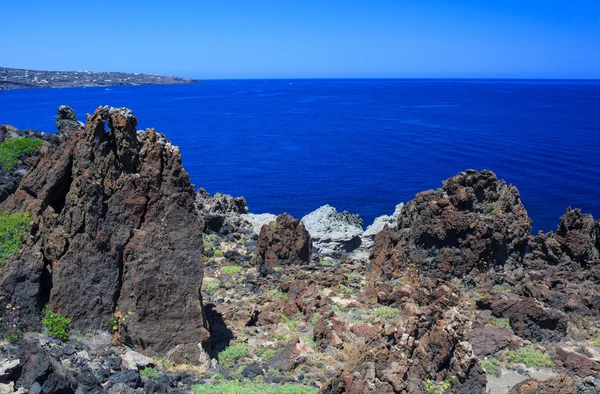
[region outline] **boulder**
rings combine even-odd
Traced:
[[[309,234],[302,223],[298,220],[287,214],[282,214],[273,222],[263,225],[260,232],[258,243],[258,252],[253,259],[253,264],[257,266],[262,275],[266,275],[276,266],[307,263],[310,259],[311,241]]]
[[[486,299],[477,301],[478,308],[491,310],[492,314],[497,317],[509,318],[510,324],[515,334],[522,338],[534,341],[555,341],[561,339],[566,335],[567,331],[568,320],[565,314],[558,310],[545,307],[533,298],[525,299],[508,299],[492,300]]]
[[[20,321],[24,331],[40,329],[42,311],[47,304],[56,312],[72,319],[72,327],[83,330],[102,328],[104,319],[119,318],[119,333],[125,342],[141,351],[163,353],[178,345],[184,345],[194,349],[208,337],[203,317],[200,290],[203,272],[202,218],[194,210],[194,191],[188,175],[182,166],[179,150],[168,142],[164,136],[151,129],[144,132],[136,132],[137,120],[130,110],[99,107],[88,119],[85,129],[74,133],[65,142],[43,154],[13,194],[0,205],[0,209],[11,212],[28,211],[32,217],[33,227],[21,250],[6,261],[0,273],[0,296],[20,308]]]
[[[503,327],[479,327],[472,330],[467,336],[468,341],[471,343],[474,353],[477,357],[481,358],[495,354],[499,351],[506,348],[515,348],[522,345],[523,341],[510,330]]]
[[[335,208],[328,205],[324,205],[316,210],[304,216],[301,220],[310,235],[313,245],[313,251],[326,256],[340,257],[347,253],[351,252],[361,245],[361,236],[363,232],[363,222],[359,215],[355,215],[351,214],[346,211],[340,213]]]
[[[576,394],[577,390],[575,381],[570,377],[563,375],[559,375],[546,380],[541,381],[533,378],[527,379],[517,384],[509,390],[508,394]]]
[[[56,123],[57,129],[56,135],[64,140],[77,131],[83,130],[86,126],[81,122],[77,121],[77,117],[75,112],[70,106],[63,105],[58,108],[58,112],[55,123]]]
[[[596,377],[600,377],[600,362],[592,359],[584,355],[566,350],[561,347],[557,347],[556,354],[557,363],[566,369],[573,372],[576,375],[583,378],[589,376]]]
[[[154,360],[147,356],[141,354],[130,349],[127,349],[121,356],[122,364],[124,369],[131,370],[140,370],[146,367],[154,365]]]
[[[493,267],[501,267],[507,264],[519,264],[524,254],[531,228],[531,222],[522,203],[517,189],[497,179],[496,175],[488,170],[481,171],[467,170],[445,181],[440,189],[420,193],[402,208],[396,227],[377,233],[371,257],[371,270],[374,275],[389,279],[403,275],[407,268],[413,267],[424,276],[448,279],[457,277],[462,278],[472,272],[484,272]]]
[[[213,197],[205,190],[201,188],[196,192],[195,203],[196,210],[204,220],[205,232],[213,231],[219,233],[224,227],[229,227],[235,230],[241,227],[251,227],[251,223],[242,217],[242,215],[248,214],[248,208],[244,197],[239,197],[235,198],[226,194],[216,193]]]
[[[376,235],[386,226],[393,228],[397,225],[397,221],[404,206],[404,202],[396,205],[394,213],[390,216],[384,215],[375,218],[373,223],[367,227],[361,236],[361,249],[369,249],[373,246],[375,239]]]
[[[267,367],[282,371],[290,371],[294,369],[298,366],[307,361],[309,356],[315,352],[303,341],[300,338],[296,337],[289,341],[283,349],[267,362]]]
[[[250,223],[250,227],[254,234],[259,235],[263,226],[272,222],[277,219],[277,215],[271,214],[270,213],[256,214],[249,213],[247,214],[241,214],[241,218],[249,223]]]

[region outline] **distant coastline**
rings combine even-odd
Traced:
[[[0,91],[16,89],[47,88],[53,88],[119,86],[154,85],[181,84],[194,84],[201,83],[195,80],[170,76],[136,73],[108,72],[74,71],[48,71],[8,68],[0,67]]]

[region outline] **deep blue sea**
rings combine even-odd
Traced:
[[[229,80],[207,82],[200,85],[22,90],[0,92],[0,123],[54,133],[54,119],[58,105],[66,104],[73,107],[82,121],[99,105],[130,107],[139,119],[139,128],[154,127],[181,148],[184,164],[194,184],[207,190],[245,196],[252,212],[288,213],[300,217],[324,204],[362,215],[368,225],[376,216],[392,213],[396,204],[410,200],[420,191],[439,187],[444,179],[468,168],[493,170],[501,178],[517,186],[536,230],[554,230],[566,207],[573,206],[600,218],[600,81],[480,80]]]

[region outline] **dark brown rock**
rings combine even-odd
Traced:
[[[472,330],[467,336],[468,340],[471,344],[475,355],[480,358],[494,354],[503,349],[508,348],[515,348],[522,345],[523,341],[510,330],[503,327],[479,327]]]
[[[576,375],[583,378],[589,376],[600,378],[600,362],[591,359],[584,355],[566,350],[560,347],[557,347],[556,352],[556,357],[559,364]]]
[[[576,394],[576,382],[571,378],[564,375],[560,375],[549,379],[541,381],[532,378],[520,382],[509,390],[508,394]]]
[[[138,122],[129,109],[111,109],[99,107],[89,118],[85,130],[76,132],[61,145],[45,154],[22,181],[18,189],[0,208],[13,212],[27,210],[34,220],[31,237],[17,255],[7,261],[0,274],[2,292],[13,304],[21,307],[23,328],[27,330],[39,329],[41,311],[47,303],[57,312],[73,319],[72,326],[79,329],[96,329],[101,327],[104,319],[119,311],[121,333],[126,342],[142,350],[163,352],[177,345],[196,347],[207,338],[199,289],[202,282],[202,220],[194,210],[194,189],[182,165],[179,150],[154,130],[138,133],[135,128]],[[109,130],[104,129],[108,120]]]
[[[455,277],[461,278],[473,271],[480,272],[509,263],[516,264],[522,260],[531,228],[531,222],[521,202],[518,190],[497,179],[493,172],[468,170],[445,181],[440,189],[420,193],[403,208],[399,217],[397,227],[383,230],[377,235],[371,257],[371,271],[377,276],[389,279],[404,275],[407,269],[413,267],[425,276],[447,279]]]
[[[477,306],[481,309],[487,309],[491,310],[493,315],[497,317],[509,318],[510,324],[513,330],[518,336],[532,341],[553,340],[558,340],[562,338],[566,335],[568,321],[564,313],[558,310],[545,307],[535,300],[531,298],[525,299],[482,300],[477,302]]]
[[[310,257],[311,243],[309,234],[302,223],[298,220],[287,214],[282,214],[277,217],[276,221],[262,227],[260,233],[258,243],[258,252],[253,259],[253,263],[257,266],[263,275],[267,274],[276,266],[295,264],[300,264],[308,262]]]
[[[357,349],[354,355],[335,376],[322,387],[321,393],[397,393],[401,392],[414,393],[426,392],[425,386],[429,379],[435,386],[445,380],[451,382],[453,392],[462,393],[483,393],[486,385],[485,373],[472,353],[469,343],[461,340],[466,320],[456,315],[449,315],[435,323],[424,315],[402,316],[385,330],[385,334]]]
[[[332,312],[330,314],[320,317],[313,328],[313,339],[316,343],[319,350],[324,351],[329,346],[336,348],[343,348],[345,343],[353,342],[355,337],[351,332],[347,324],[341,319],[334,316]]]
[[[283,371],[290,371],[294,369],[298,366],[307,361],[309,355],[314,352],[308,345],[297,337],[295,337],[289,341],[283,349],[267,362],[267,367]]]

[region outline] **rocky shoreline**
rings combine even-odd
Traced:
[[[3,259],[0,266],[0,393],[464,393],[600,393],[600,222],[576,209],[567,209],[554,232],[531,235],[531,223],[516,187],[499,180],[492,171],[467,170],[443,182],[440,189],[422,192],[365,228],[360,217],[327,205],[299,219],[286,215],[252,214],[243,198],[194,190],[177,148],[155,130],[136,131],[137,120],[130,109],[100,107],[81,124],[70,107],[59,107],[56,136],[0,126],[0,235]]]

